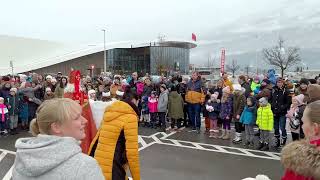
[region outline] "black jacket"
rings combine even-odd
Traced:
[[[245,97],[248,98],[249,97],[251,92],[251,88],[249,84],[250,83],[244,82],[245,83],[241,84],[241,88],[242,86],[245,90]]]
[[[276,86],[272,89],[271,98],[271,104],[272,110],[275,116],[283,116],[286,114],[290,107],[291,103],[291,98],[289,95],[289,93],[285,88],[281,89],[277,86]]]

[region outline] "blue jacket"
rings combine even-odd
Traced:
[[[245,108],[242,113],[240,118],[240,122],[246,125],[251,125],[255,124],[257,116],[257,110],[256,106],[252,106],[252,107],[245,106]]]
[[[28,119],[29,115],[29,107],[28,102],[21,102],[20,105],[20,110],[19,117],[24,120],[27,119]]]
[[[210,119],[217,119],[219,115],[220,111],[220,103],[214,102],[210,102],[206,103],[206,106],[212,106],[214,109],[215,110],[211,112],[207,111],[208,113],[209,120]]]

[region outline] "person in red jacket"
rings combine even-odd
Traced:
[[[303,123],[302,127],[305,134],[306,139],[299,141],[295,141],[289,144],[283,148],[281,155],[281,162],[286,170],[282,180],[316,180],[320,179],[320,99],[307,105],[302,118]]]

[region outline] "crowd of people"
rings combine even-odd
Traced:
[[[157,81],[148,75],[140,75],[134,71],[131,76],[103,74],[98,77],[80,76],[79,70],[67,77],[61,74],[44,76],[33,73],[11,77],[10,75],[1,77],[0,101],[1,115],[1,136],[13,135],[28,129],[31,122],[31,132],[36,135],[37,139],[21,139],[17,141],[17,166],[24,161],[22,155],[26,146],[24,141],[30,141],[45,142],[50,141],[75,144],[67,139],[48,136],[49,135],[73,137],[77,140],[82,140],[82,151],[95,158],[103,170],[95,169],[101,179],[101,172],[105,177],[118,176],[125,177],[125,170],[116,164],[109,166],[102,165],[114,157],[118,163],[125,165],[129,161],[130,169],[134,167],[132,172],[135,177],[140,177],[139,168],[137,142],[137,125],[157,129],[161,131],[174,131],[179,132],[184,128],[189,128],[189,132],[200,133],[202,129],[209,138],[227,140],[233,138],[232,142],[238,144],[243,142],[244,147],[268,151],[272,140],[272,133],[274,131],[275,147],[285,146],[287,139],[287,129],[291,132],[292,140],[297,142],[284,147],[282,158],[282,162],[287,170],[285,177],[291,178],[297,174],[317,176],[318,175],[308,171],[304,172],[290,162],[296,161],[297,149],[306,148],[315,153],[318,144],[319,126],[318,128],[320,93],[320,78],[310,79],[302,79],[297,83],[281,77],[275,77],[275,70],[269,70],[268,74],[252,77],[241,75],[231,81],[227,73],[223,73],[220,79],[214,83],[201,78],[197,72],[193,72],[190,78],[183,78],[178,75],[171,76],[167,78],[162,76]],[[85,124],[91,119],[95,119],[94,127],[84,128]],[[79,119],[79,121],[66,121],[58,114],[64,114],[70,119]],[[116,149],[115,154],[101,153],[105,151],[109,152],[108,148]],[[84,134],[91,137],[88,143],[83,143]],[[88,162],[92,167],[97,168],[96,163],[88,158]],[[254,136],[259,136],[259,145],[254,143]],[[119,173],[110,173],[110,168],[117,168]],[[78,110],[73,102],[81,105],[82,111]],[[109,106],[106,110],[95,111],[95,108],[102,108]],[[103,147],[106,143],[115,145],[115,147]],[[95,132],[91,135],[87,133],[90,128]],[[301,153],[302,156],[309,157],[310,153]],[[203,116],[205,127],[201,129]],[[123,156],[127,150],[131,152],[127,156]],[[297,141],[305,138],[309,141]],[[14,172],[18,175],[26,172]],[[48,153],[38,152],[44,156]],[[88,102],[92,108],[87,108]],[[234,124],[234,134],[231,128]],[[76,155],[80,153],[77,147]],[[94,113],[100,111],[105,114]],[[82,116],[75,116],[78,112]],[[72,101],[67,101],[68,96]],[[114,138],[106,139],[105,136]],[[166,122],[170,122],[168,128]],[[124,139],[130,138],[130,142]],[[50,122],[46,120],[49,116]],[[52,107],[58,111],[53,111]],[[255,131],[256,126],[259,131]]]
[[[205,132],[211,138],[230,139],[232,135],[231,130],[231,124],[234,124],[235,130],[233,142],[238,143],[242,142],[242,132],[246,138],[243,146],[267,150],[271,141],[271,132],[274,131],[275,142],[276,147],[285,145],[287,138],[287,122],[289,123],[293,141],[304,137],[301,118],[306,104],[313,98],[317,98],[318,88],[315,84],[319,84],[319,78],[311,79],[302,79],[296,85],[290,80],[275,76],[275,71],[271,70],[265,75],[251,77],[239,75],[236,82],[232,82],[226,72],[216,83],[202,79],[197,72],[193,72],[190,79],[176,75],[166,78],[162,76],[157,82],[148,75],[139,75],[136,71],[131,76],[103,74],[98,77],[83,76],[81,80],[81,91],[88,96],[89,101],[109,101],[114,98],[120,99],[129,91],[133,94],[139,113],[139,125],[150,128],[158,128],[162,131],[180,131],[184,127],[191,128],[190,132],[200,133],[201,121],[201,113],[205,120]],[[27,75],[11,76],[1,76],[0,105],[2,117],[1,124],[1,135],[16,134],[19,121],[20,130],[28,130],[29,122],[34,118],[37,107],[45,100],[64,97],[64,93],[68,92],[68,78],[59,73],[55,76],[49,75],[45,76],[33,73]],[[253,139],[256,134],[260,135],[260,143],[256,148]],[[254,132],[255,125],[259,128],[259,133]],[[166,121],[170,121],[170,126],[166,128]]]

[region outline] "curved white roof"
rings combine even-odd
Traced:
[[[53,65],[87,55],[96,53],[104,50],[103,44],[80,46],[69,45],[46,41],[28,39],[21,47],[14,45],[11,48],[11,55],[7,52],[7,57],[3,57],[0,52],[0,75],[10,74],[11,70],[9,61],[13,59],[14,69],[14,73],[19,73]],[[136,42],[122,41],[118,42],[106,43],[106,50],[110,49],[119,48],[133,48],[149,46],[155,44],[152,42],[146,43],[146,41],[142,42]],[[160,45],[175,47],[188,48],[188,49],[196,47],[196,44],[186,41],[164,41]],[[7,46],[3,46],[4,48],[1,46],[3,42],[0,35],[0,48],[9,51],[9,49]],[[15,37],[19,43],[21,40]],[[56,44],[52,48],[52,44]],[[9,56],[14,58],[8,58]],[[21,54],[22,50],[24,53]]]

